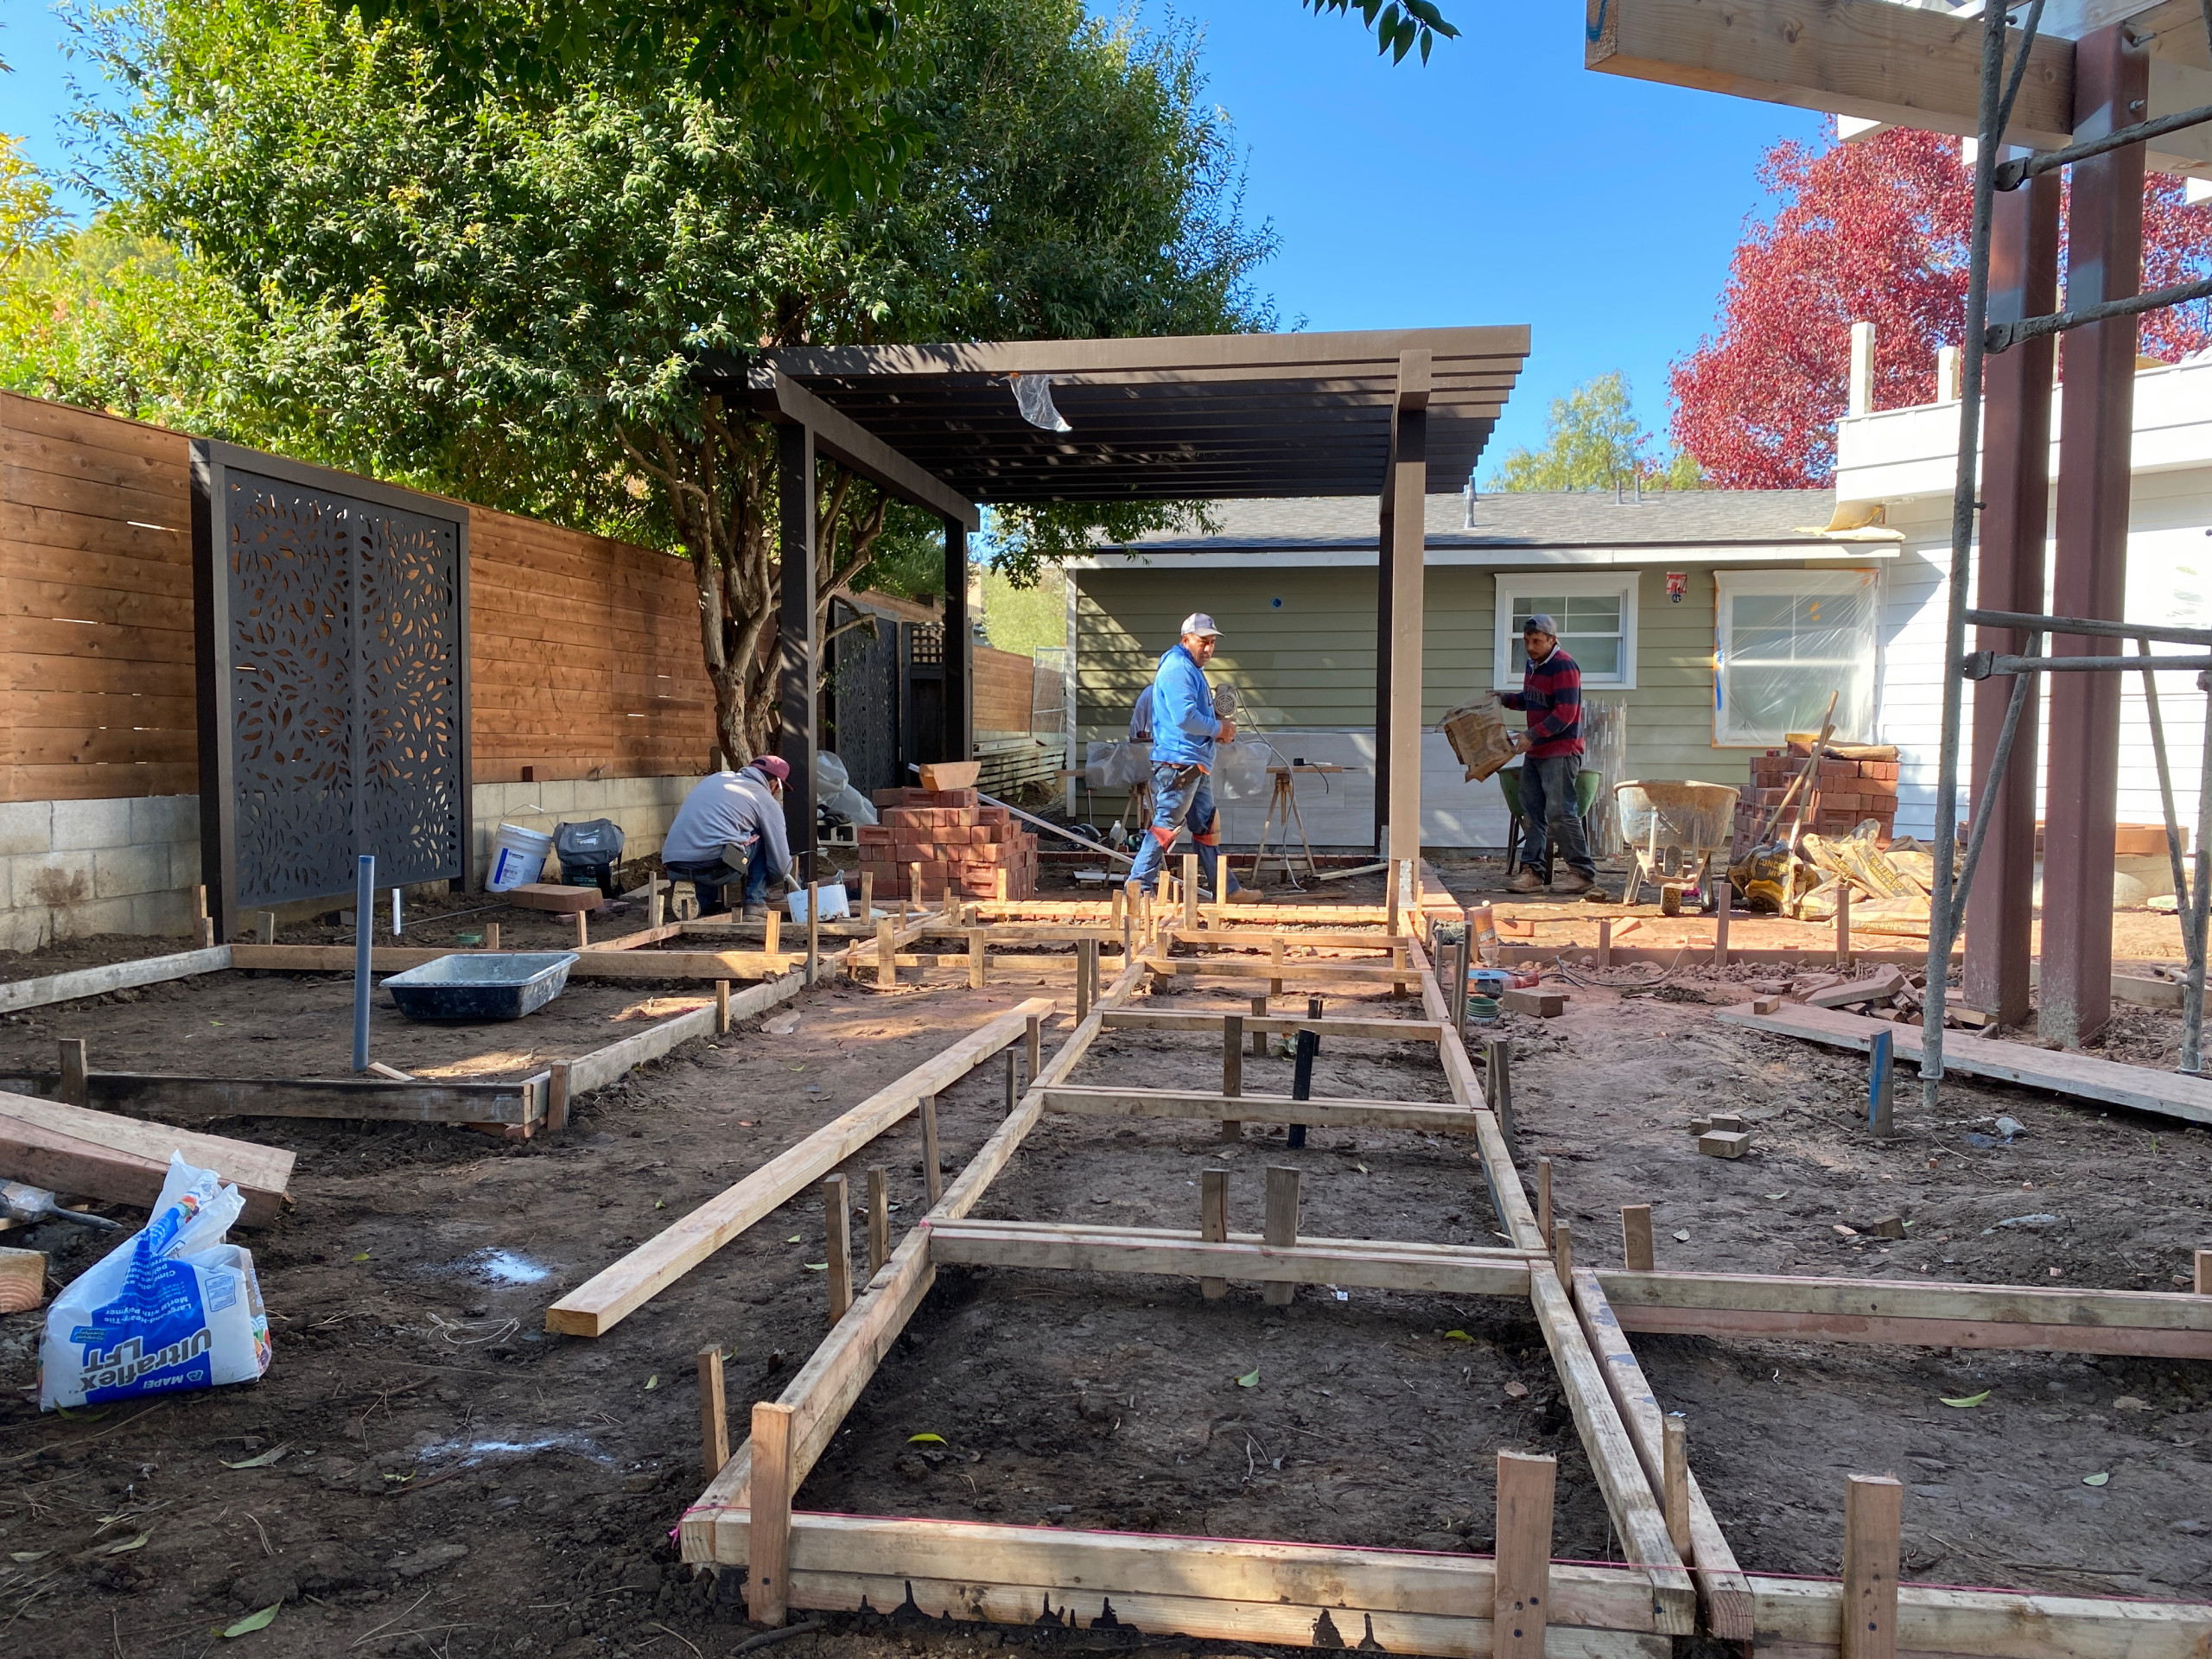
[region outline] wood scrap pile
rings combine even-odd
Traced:
[[[1787,980],[1752,984],[1754,1014],[1776,1013],[1784,1002],[1816,1008],[1845,1011],[1902,1024],[1917,1024],[1922,1020],[1925,995],[1925,975],[1886,963],[1864,974],[1827,972],[1800,974]],[[1962,1005],[1961,992],[1948,993],[1946,1027],[1983,1027],[1987,1017]]]

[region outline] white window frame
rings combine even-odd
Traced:
[[[1713,746],[1726,748],[1766,748],[1781,745],[1785,734],[1778,730],[1752,735],[1732,734],[1726,699],[1728,681],[1722,667],[1732,653],[1732,597],[1745,595],[1847,594],[1866,590],[1872,595],[1869,636],[1867,729],[1854,733],[1840,726],[1835,737],[1841,741],[1873,741],[1880,721],[1882,613],[1879,570],[1867,567],[1846,569],[1783,569],[1715,571]]]
[[[1621,605],[1622,672],[1599,676],[1582,664],[1582,683],[1586,690],[1635,690],[1637,683],[1637,646],[1640,572],[1563,573],[1554,568],[1499,572],[1495,577],[1494,625],[1494,690],[1518,691],[1522,684],[1526,658],[1519,636],[1511,632],[1515,600],[1520,595],[1618,595]]]

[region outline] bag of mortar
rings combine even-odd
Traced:
[[[1456,755],[1463,764],[1465,781],[1481,781],[1493,775],[1514,758],[1517,752],[1505,719],[1505,709],[1495,692],[1488,692],[1449,711],[1440,723]]]
[[[250,1251],[224,1241],[245,1206],[236,1187],[175,1155],[147,1227],[130,1237],[60,1293],[49,1309],[39,1366],[41,1409],[73,1407],[257,1380],[266,1371],[271,1355],[266,1318]]]

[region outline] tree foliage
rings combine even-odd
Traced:
[[[1671,369],[1675,442],[1697,457],[1712,481],[1725,487],[1794,487],[1826,484],[1834,474],[1834,424],[1847,409],[1850,324],[1865,320],[1875,324],[1874,407],[1897,407],[1933,401],[1937,349],[1962,339],[1973,188],[1956,138],[1896,129],[1863,143],[1778,143],[1763,161],[1759,181],[1781,202],[1772,219],[1749,225],[1722,296],[1719,329]],[[2212,273],[2212,216],[2183,206],[2179,181],[2154,175],[2145,183],[2145,286],[2166,286]],[[2212,306],[2201,303],[2144,316],[2143,350],[2170,361],[2207,345]]]
[[[1643,429],[1634,415],[1631,390],[1624,375],[1616,370],[1588,382],[1550,404],[1546,442],[1541,451],[1520,448],[1506,454],[1486,486],[1494,491],[1575,491],[1613,488],[1621,485],[1693,489],[1701,481],[1695,461],[1680,453],[1662,459],[1654,454],[1655,438]]]
[[[910,43],[933,67],[903,104],[918,137],[895,188],[860,201],[791,166],[779,130],[695,89],[686,58],[652,79],[631,60],[580,75],[558,99],[452,89],[441,57],[402,24],[336,16],[313,0],[223,0],[196,9],[133,0],[97,35],[99,52],[141,98],[110,130],[108,175],[131,228],[173,239],[242,309],[217,350],[226,404],[265,413],[289,452],[688,552],[699,581],[702,647],[726,748],[752,753],[769,741],[778,568],[774,432],[699,385],[699,359],[775,345],[1230,331],[1265,322],[1248,282],[1272,239],[1243,226],[1226,129],[1203,98],[1192,40],[1086,21],[1077,0],[949,3]],[[899,571],[925,570],[936,524],[825,463],[817,506],[821,603],[886,555]],[[1008,514],[1000,527],[1016,563],[1050,556],[1084,534],[1083,512]],[[1088,519],[1158,523],[1174,511],[1154,505]]]

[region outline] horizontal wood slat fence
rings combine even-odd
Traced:
[[[197,785],[188,440],[183,434],[73,407],[0,391],[0,801],[86,799],[194,793]],[[529,766],[538,780],[692,775],[706,769],[715,744],[711,689],[701,664],[696,593],[687,562],[656,551],[479,507],[470,508],[474,783],[516,782]]]

